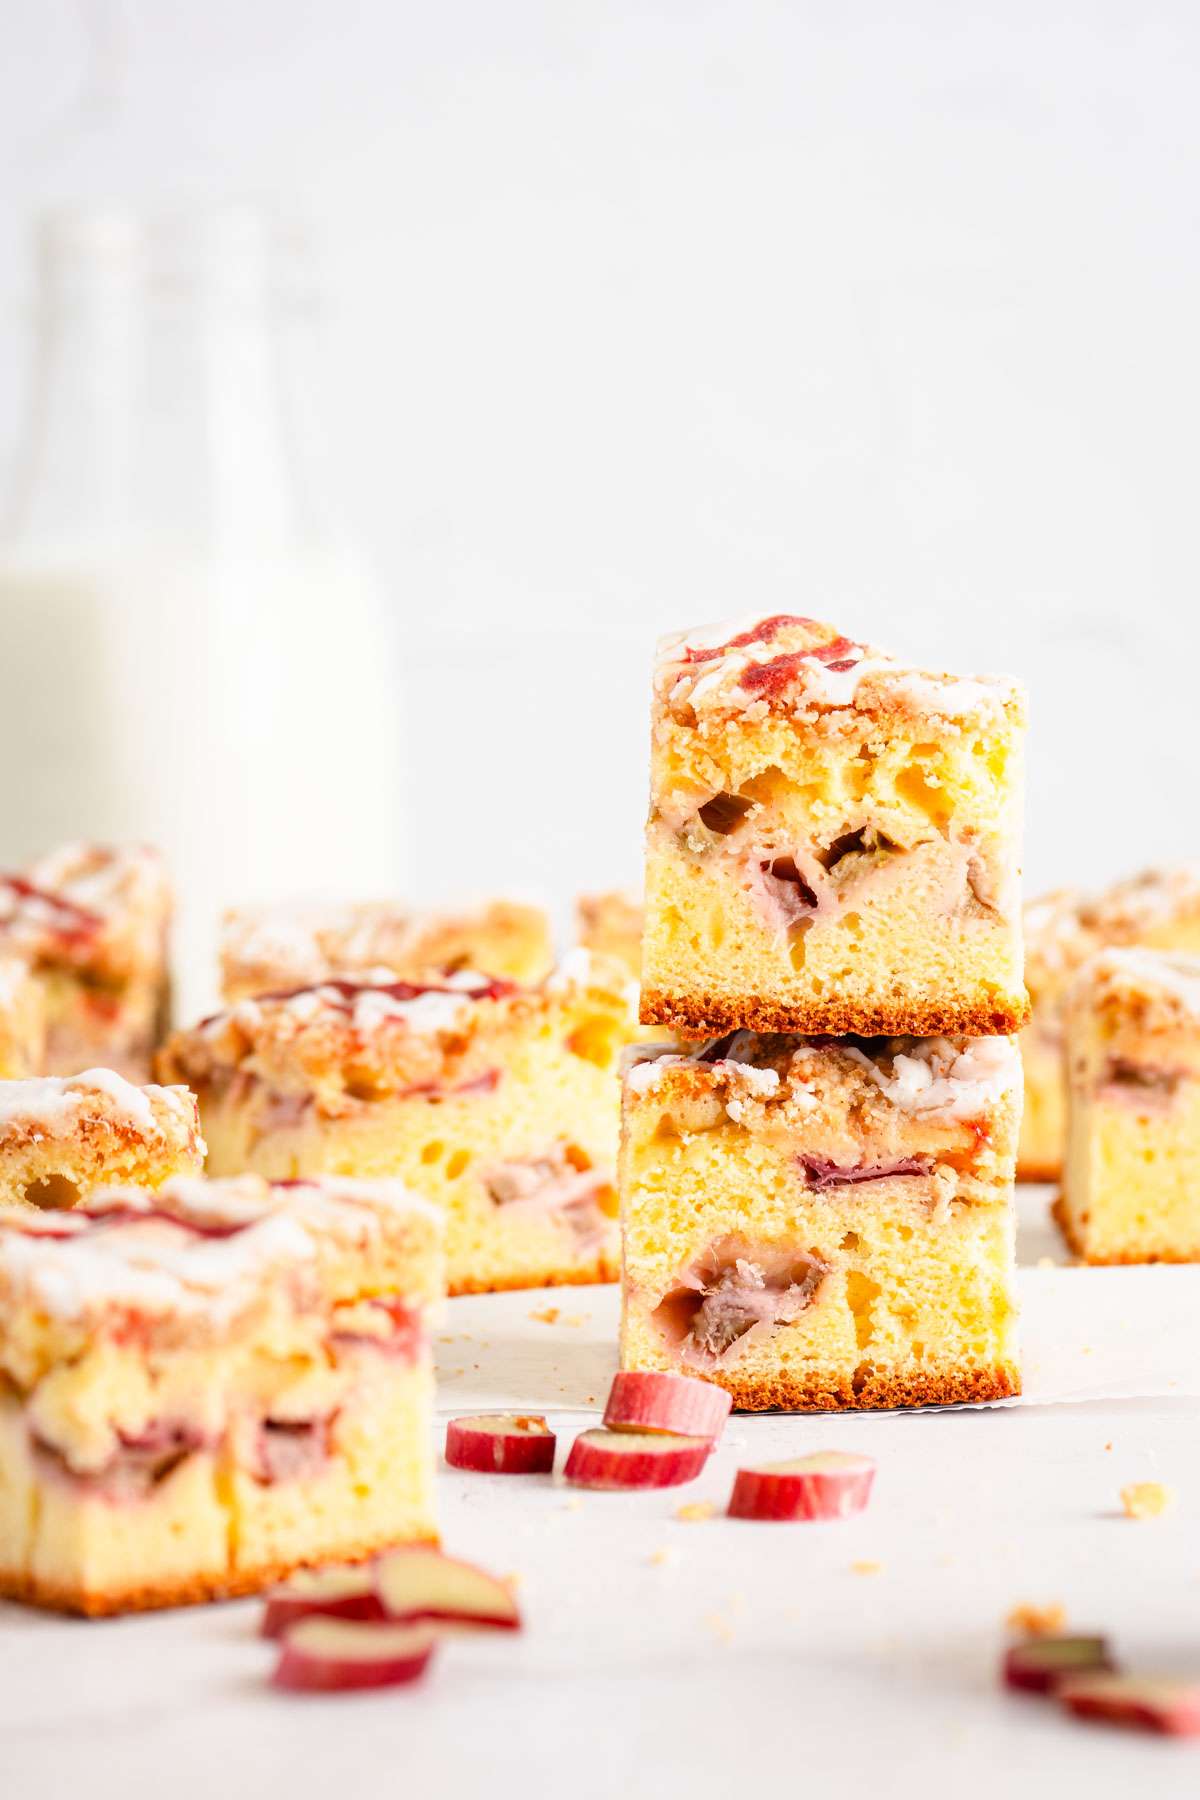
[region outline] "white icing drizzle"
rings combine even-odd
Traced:
[[[17,1299],[27,1299],[62,1318],[80,1317],[115,1303],[158,1316],[206,1314],[221,1319],[232,1316],[266,1275],[280,1267],[308,1264],[317,1256],[321,1241],[330,1237],[365,1247],[382,1236],[386,1214],[405,1211],[441,1225],[441,1212],[394,1181],[363,1182],[335,1177],[291,1187],[271,1187],[256,1177],[238,1177],[224,1182],[178,1177],[153,1196],[136,1189],[109,1189],[95,1196],[91,1205],[119,1211],[114,1220],[77,1213],[55,1216],[53,1237],[45,1219],[26,1226],[24,1214],[0,1218],[0,1275]],[[189,1217],[201,1225],[228,1224],[242,1227],[227,1237],[207,1236],[187,1226]]]
[[[967,1118],[994,1104],[1021,1079],[1020,1057],[1014,1041],[1000,1037],[968,1040],[964,1049],[944,1037],[915,1042],[910,1053],[895,1054],[890,1073],[852,1044],[842,1045],[842,1051],[864,1071],[893,1105],[906,1112],[935,1113],[951,1118]]]
[[[1200,957],[1134,947],[1106,950],[1088,966],[1082,978],[1094,986],[1108,982],[1139,993],[1165,995],[1190,1014],[1200,1017]]]
[[[161,1134],[162,1129],[155,1114],[155,1104],[186,1122],[194,1116],[194,1099],[185,1087],[136,1086],[112,1070],[96,1068],[68,1078],[42,1077],[0,1082],[0,1130],[15,1124],[32,1124],[53,1134],[68,1134],[83,1116],[107,1117],[115,1111],[124,1122],[147,1134]]]
[[[218,1036],[230,1021],[252,1034],[259,1028],[267,1010],[280,1009],[300,1024],[307,1023],[325,1011],[349,1017],[354,1030],[368,1036],[386,1023],[401,1022],[411,1031],[428,1034],[459,1029],[471,1005],[488,995],[493,984],[487,976],[464,970],[447,976],[441,984],[406,999],[388,991],[389,986],[402,985],[391,970],[374,970],[336,985],[328,981],[286,996],[242,999],[226,1012],[213,1016],[201,1027],[208,1036]]]
[[[698,713],[732,707],[745,712],[767,704],[764,694],[745,680],[748,671],[794,654],[799,660],[785,682],[789,704],[795,708],[814,706],[834,710],[857,706],[861,684],[869,676],[880,678],[885,698],[902,700],[918,710],[951,718],[995,714],[1020,690],[1009,679],[987,676],[968,678],[922,671],[905,665],[886,652],[849,641],[829,658],[833,637],[806,650],[795,642],[798,634],[815,622],[782,620],[775,634],[767,640],[735,645],[732,640],[754,630],[772,615],[758,615],[672,635],[661,640],[656,651],[655,690],[676,705],[685,703]],[[722,650],[723,654],[689,662],[689,652]],[[829,660],[849,667],[830,667]]]

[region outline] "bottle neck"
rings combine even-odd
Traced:
[[[235,241],[233,257],[221,242],[187,240],[191,257],[154,271],[142,237],[112,237],[93,232],[43,244],[28,421],[8,518],[9,538],[21,551],[114,556],[260,557],[293,554],[317,529],[298,424],[308,415],[289,388],[295,372],[286,365],[284,331],[272,296],[262,239]]]

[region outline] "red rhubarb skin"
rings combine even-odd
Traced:
[[[1003,1679],[1006,1686],[1019,1691],[1043,1694],[1052,1692],[1063,1683],[1097,1671],[1111,1672],[1115,1667],[1107,1647],[1102,1640],[1096,1640],[1095,1652],[1088,1659],[1056,1665],[1038,1660],[1039,1643],[1043,1640],[1035,1640],[1010,1646],[1006,1652],[1003,1667]]]
[[[667,1373],[628,1371],[618,1373],[613,1379],[604,1414],[604,1426],[614,1430],[648,1430],[705,1438],[715,1442],[720,1437],[732,1406],[728,1392],[712,1383]]]
[[[444,1456],[451,1467],[474,1472],[521,1475],[550,1473],[553,1469],[556,1450],[556,1436],[549,1432],[496,1432],[473,1427],[467,1421],[453,1420],[448,1423]]]
[[[382,1621],[387,1616],[372,1587],[368,1586],[360,1593],[327,1599],[291,1597],[281,1594],[268,1598],[261,1630],[263,1638],[279,1638],[291,1626],[304,1618],[317,1616],[357,1621]],[[370,1582],[369,1575],[363,1579]]]
[[[814,1472],[773,1473],[748,1469],[738,1471],[728,1509],[729,1517],[768,1521],[807,1521],[849,1518],[866,1510],[876,1472],[870,1467],[860,1471],[834,1473]]]
[[[690,1446],[675,1446],[670,1449],[622,1452],[615,1452],[602,1444],[589,1443],[584,1433],[572,1445],[564,1471],[567,1480],[581,1486],[612,1491],[661,1488],[681,1485],[696,1478],[705,1466],[712,1446],[707,1439],[698,1440]]]
[[[1185,1737],[1200,1736],[1200,1688],[1181,1694],[1162,1707],[1139,1699],[1103,1692],[1090,1693],[1086,1689],[1086,1678],[1081,1678],[1077,1687],[1064,1683],[1056,1695],[1073,1715],[1086,1721],[1106,1723],[1170,1736]]]
[[[436,1640],[431,1636],[427,1643],[410,1654],[372,1662],[321,1656],[292,1647],[284,1635],[280,1656],[272,1677],[274,1686],[293,1692],[341,1692],[389,1687],[411,1683],[424,1675],[433,1654]]]

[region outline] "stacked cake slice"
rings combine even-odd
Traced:
[[[655,681],[641,1018],[702,1042],[690,1053],[632,1051],[624,1079],[622,1169],[624,1366],[698,1373],[724,1386],[742,1408],[874,1407],[1003,1397],[1020,1389],[1014,1339],[1012,1186],[1021,1107],[1021,1067],[1012,1035],[1025,1020],[1018,874],[1024,701],[1015,683],[917,671],[809,619],[780,615],[673,637],[660,646]]]

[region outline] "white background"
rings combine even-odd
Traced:
[[[1197,848],[1192,802],[1197,580],[1196,423],[1200,410],[1199,9],[1190,3],[922,0],[659,1],[405,0],[5,0],[0,68],[0,453],[19,429],[28,217],[44,200],[268,195],[310,215],[325,253],[327,376],[344,490],[395,604],[413,732],[410,804],[416,886],[538,884],[555,892],[637,875],[649,645],[659,628],[759,609],[806,610],[940,665],[1016,671],[1033,690],[1029,885],[1100,877]]]

